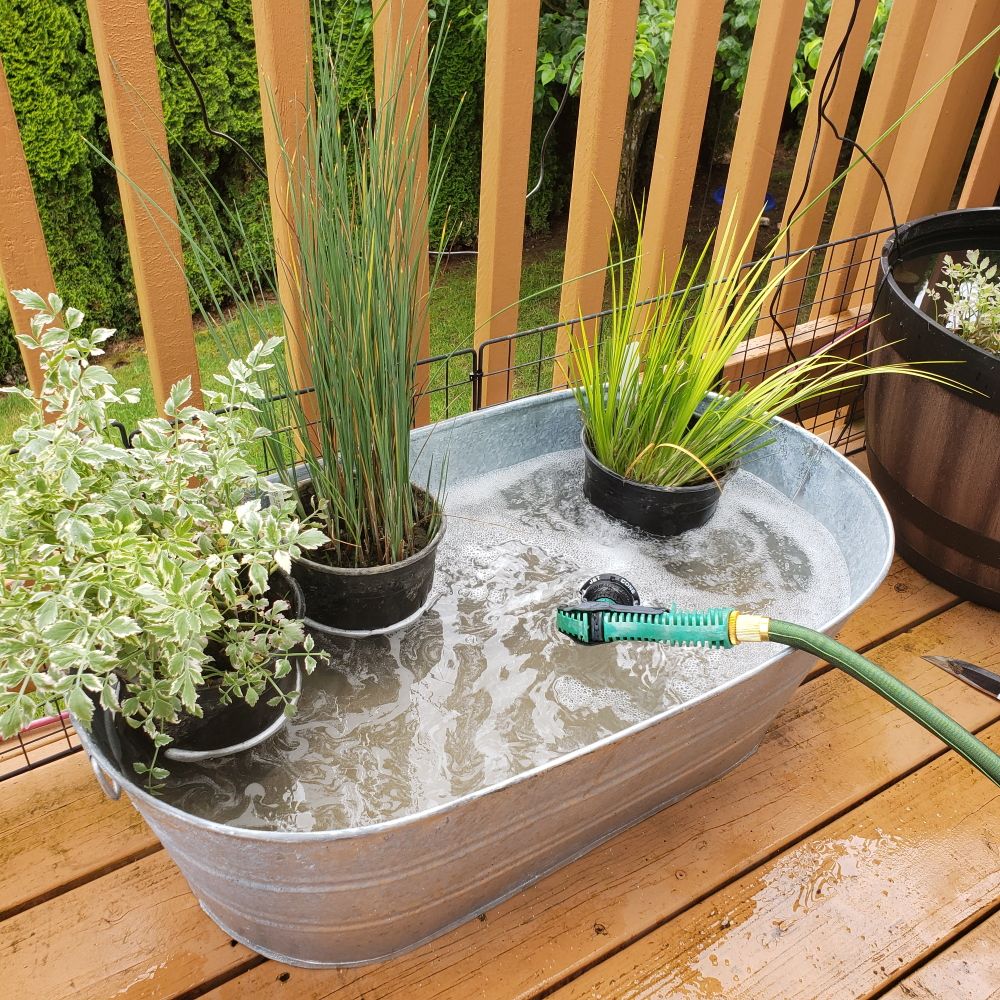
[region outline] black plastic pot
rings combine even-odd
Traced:
[[[267,706],[270,696],[265,693],[253,708],[243,700],[234,700],[227,704],[221,704],[219,686],[205,685],[198,692],[198,702],[203,714],[199,717],[182,713],[177,723],[162,728],[173,740],[162,753],[170,761],[198,761],[234,754],[252,748],[279,732],[287,722],[282,705]],[[152,743],[145,734],[126,725],[121,718],[100,707],[95,696],[95,725],[100,722],[118,756],[124,760],[148,762],[152,754]],[[269,592],[274,600],[287,600],[290,605],[289,617],[301,619],[304,613],[304,602],[300,588],[288,574],[278,571],[271,575]],[[283,693],[290,694],[301,687],[301,671],[296,668],[275,682]]]
[[[176,724],[164,728],[173,741],[163,753],[170,760],[193,761],[237,753],[257,745],[282,729],[287,722],[283,705],[269,706],[267,693],[252,707],[243,700],[233,700],[226,704],[221,703],[221,688],[208,684],[199,691],[198,702],[203,714],[199,717],[183,714]],[[289,617],[302,619],[305,607],[301,589],[293,578],[280,570],[270,577],[269,594],[273,600],[284,600],[290,603]],[[284,694],[290,694],[301,686],[301,673],[296,667],[275,683]]]
[[[680,487],[664,487],[645,484],[626,479],[604,465],[593,455],[584,430],[582,437],[585,458],[584,493],[590,502],[613,518],[658,536],[675,536],[707,524],[715,513],[723,489],[734,469],[730,466],[718,476],[718,483],[713,481]]]
[[[920,309],[899,283],[893,269],[922,256],[979,248],[994,261],[1000,259],[1000,208],[988,208],[940,213],[906,224],[885,244],[880,261],[879,287],[867,347],[877,351],[872,363],[949,361],[954,363],[930,368],[970,387],[973,393],[914,378],[879,375],[868,380],[865,399],[867,453],[872,479],[888,506],[895,526],[897,551],[917,570],[958,595],[1000,609],[1000,461],[996,443],[1000,438],[1000,356],[973,346]]]
[[[326,634],[362,637],[393,632],[419,619],[429,604],[435,569],[437,549],[445,530],[443,514],[438,530],[428,544],[418,552],[404,560],[389,565],[369,568],[342,568],[302,557],[293,560],[293,576],[303,591],[306,611],[305,621],[308,626]],[[300,484],[300,490],[309,486],[307,481]]]

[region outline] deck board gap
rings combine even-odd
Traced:
[[[893,630],[886,633],[881,637],[857,646],[855,651],[864,655],[871,650],[915,629],[936,617],[954,609],[964,602],[962,598],[957,598],[943,606],[913,619]]]
[[[91,870],[77,878],[69,880],[8,908],[0,911],[0,923],[15,916],[67,893],[111,873],[157,853],[163,850],[162,844],[156,843],[124,856],[98,868]]]
[[[899,969],[877,990],[867,995],[869,1000],[879,1000],[892,992],[898,985],[916,972],[928,965],[954,945],[959,940],[992,918],[1000,914],[1000,898],[981,912],[957,927],[953,933],[940,940],[917,959]]]
[[[245,961],[224,972],[209,979],[197,986],[177,994],[172,1000],[196,1000],[220,986],[272,960],[260,955],[254,955]],[[287,972],[288,967],[273,963],[282,970],[276,976]]]
[[[964,603],[963,599],[956,597],[952,602],[908,620],[894,629],[885,633],[879,637],[852,647],[855,652],[864,655],[897,638],[914,630]],[[837,668],[821,660],[817,660],[817,665],[811,669],[803,681],[803,685],[819,679]]]

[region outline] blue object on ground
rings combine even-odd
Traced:
[[[713,200],[717,205],[722,206],[725,193],[725,185],[720,185],[710,192]],[[763,208],[764,212],[771,212],[776,206],[776,201],[769,192],[765,194],[765,200]]]

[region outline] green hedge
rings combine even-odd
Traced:
[[[139,332],[138,314],[114,171],[86,144],[88,140],[110,154],[97,70],[86,15],[86,0],[0,0],[0,46],[57,284],[63,297],[103,324],[114,326],[127,335]],[[262,162],[261,116],[253,42],[251,0],[177,0],[174,5],[175,36],[204,93],[212,126],[233,135]],[[485,53],[483,35],[466,19],[455,17],[440,61],[430,100],[431,126],[443,131],[464,95],[451,143],[448,176],[439,204],[450,206],[447,229],[449,243],[473,241],[476,232]],[[199,170],[250,220],[260,217],[267,187],[238,150],[205,131],[195,95],[167,43],[163,0],[150,1],[172,165],[189,192],[199,192]],[[372,7],[356,0],[323,0],[329,16],[346,28],[342,44],[356,44],[364,36]],[[9,315],[0,313],[0,379],[17,368]],[[531,208],[531,225],[541,227],[564,198],[552,182]],[[354,77],[343,84],[360,95],[371,86],[371,52],[354,65]],[[267,228],[263,220],[248,227],[256,255],[265,249]],[[443,219],[432,219],[432,232],[440,233]]]

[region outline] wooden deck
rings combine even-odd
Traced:
[[[263,960],[223,934],[203,915],[176,868],[129,805],[105,800],[80,753],[0,784],[0,996],[45,998],[176,997],[377,998],[643,997],[962,998],[1000,997],[1000,791],[880,698],[837,671],[817,668],[782,713],[757,754],[723,779],[645,821],[480,918],[397,960],[356,970],[304,971]],[[870,655],[1000,749],[1000,705],[922,661],[923,653],[951,653],[1000,670],[1000,614],[958,600],[897,560],[886,582],[843,631],[843,640]]]

